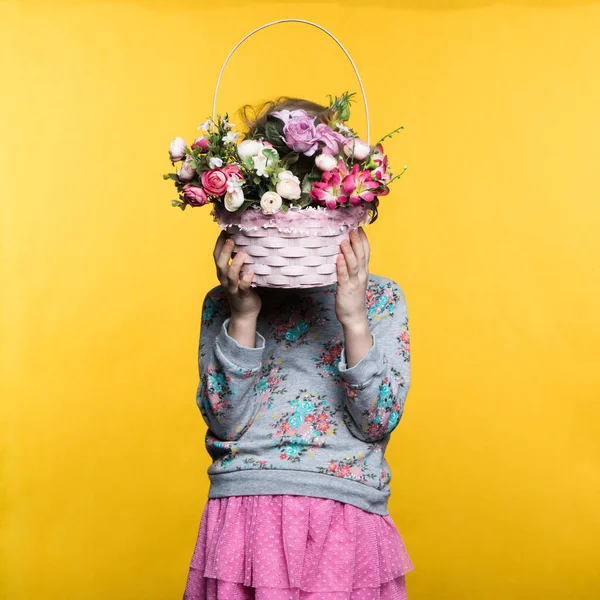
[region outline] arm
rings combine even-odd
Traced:
[[[377,286],[377,290],[373,290],[375,303],[379,298],[382,307],[378,312],[376,303],[370,309],[374,314],[370,321],[370,329],[372,333],[372,344],[357,362],[350,363],[350,356],[357,353],[353,338],[345,338],[339,365],[340,376],[346,395],[346,407],[352,419],[347,425],[353,435],[366,441],[378,441],[393,431],[401,419],[410,383],[410,349],[407,308],[403,292],[397,284],[391,282],[383,289]]]
[[[217,437],[228,440],[238,439],[250,425],[258,408],[254,386],[260,373],[265,345],[265,338],[256,331],[255,324],[251,327],[245,322],[237,323],[229,314],[229,303],[223,288],[217,287],[206,296],[203,306],[198,356],[199,378],[196,401],[203,418],[211,432]],[[244,345],[234,338],[235,333],[240,335],[240,340],[252,338],[251,346]]]

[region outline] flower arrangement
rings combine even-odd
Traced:
[[[348,206],[367,205],[371,212],[370,223],[377,218],[379,197],[389,194],[389,185],[407,169],[394,176],[380,142],[405,128],[400,126],[370,146],[347,126],[353,94],[346,92],[339,97],[329,97],[329,106],[315,116],[302,109],[290,110],[284,109],[267,114],[264,136],[255,127],[242,137],[228,120],[228,114],[207,120],[197,128],[203,133],[188,146],[183,138],[177,137],[170,143],[169,154],[172,164],[182,162],[175,173],[164,174],[162,178],[173,180],[180,198],[172,201],[172,206],[184,209],[188,206],[197,207],[211,203],[239,216],[251,206],[269,215],[295,208],[322,207],[333,210],[342,210]]]

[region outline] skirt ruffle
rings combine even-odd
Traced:
[[[415,569],[391,516],[370,513],[352,505],[327,498],[287,495],[253,495],[208,499],[203,512],[197,540],[191,561],[183,600],[402,600],[406,599],[405,574]]]

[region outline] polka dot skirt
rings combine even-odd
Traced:
[[[349,504],[326,498],[288,495],[253,495],[208,499],[202,515],[197,541],[190,564],[183,600],[407,600],[405,574],[414,568],[391,516],[371,513]]]

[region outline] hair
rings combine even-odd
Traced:
[[[274,100],[265,101],[256,107],[249,104],[243,105],[238,111],[244,124],[247,128],[249,132],[255,130],[258,137],[265,137],[265,131],[267,115],[273,112],[286,109],[291,111],[301,109],[305,111],[312,116],[316,116],[329,108],[321,104],[298,97],[281,96]]]

